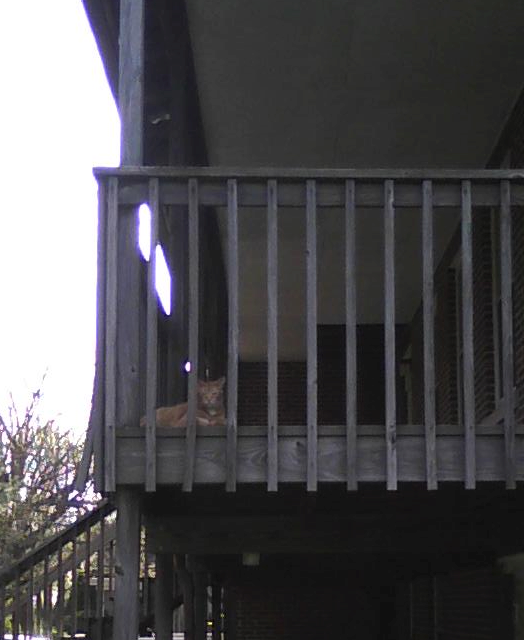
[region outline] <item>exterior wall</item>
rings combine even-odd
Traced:
[[[395,606],[395,593],[380,589],[379,585],[358,588],[342,575],[316,575],[295,571],[265,571],[260,566],[237,578],[228,588],[231,608],[230,613],[234,621],[234,640],[266,640],[270,638],[290,640],[317,640],[327,638],[356,638],[360,640],[397,639],[394,616]]]

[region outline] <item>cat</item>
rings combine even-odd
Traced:
[[[199,426],[221,426],[226,424],[223,391],[225,383],[225,376],[216,380],[210,381],[197,380],[197,400],[196,423]],[[161,427],[187,427],[188,403],[184,402],[176,405],[165,407],[156,408],[156,426]],[[146,419],[144,415],[140,422],[141,427],[146,425]]]

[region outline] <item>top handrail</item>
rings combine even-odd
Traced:
[[[152,177],[167,178],[203,178],[214,179],[239,178],[267,180],[271,179],[290,180],[325,179],[339,180],[346,179],[385,180],[387,179],[400,180],[470,180],[491,181],[524,179],[524,169],[434,169],[430,168],[416,169],[393,169],[381,168],[377,169],[335,168],[290,168],[254,167],[192,167],[182,166],[178,167],[156,166],[122,166],[120,167],[96,167],[92,170],[96,178],[111,177],[148,178]]]

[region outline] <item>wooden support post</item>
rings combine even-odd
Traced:
[[[113,629],[113,640],[127,640],[138,637],[139,609],[139,571],[140,549],[140,497],[134,489],[120,487],[116,495],[117,513],[116,536],[116,562],[115,566],[116,580]]]
[[[77,556],[77,538],[75,537],[72,542],[72,573],[71,577],[72,583],[71,597],[72,609],[72,613],[71,632],[73,636],[77,633],[78,629],[78,579]]]
[[[175,559],[177,574],[180,580],[182,594],[184,607],[185,640],[194,640],[194,631],[195,627],[194,620],[194,592],[192,576],[186,567],[186,561],[185,556],[181,554],[176,554]]]
[[[173,580],[174,576],[173,567],[173,556],[170,554],[156,554],[155,567],[156,567],[155,582],[155,637],[159,640],[171,640],[173,631]]]
[[[195,627],[194,640],[206,640],[207,634],[207,574],[200,570],[199,570],[194,573],[194,609]]]
[[[144,0],[120,0],[119,75],[118,98],[121,127],[121,165],[136,165],[141,163],[143,152],[143,95],[144,73]]]
[[[90,611],[90,596],[89,587],[90,575],[91,537],[91,530],[89,525],[85,533],[85,547],[84,576],[83,604],[84,610],[84,623],[86,631],[89,629]]]
[[[212,620],[213,624],[212,629],[212,636],[213,640],[221,640],[222,626],[222,597],[221,599],[222,591],[221,584],[213,580],[212,587]]]
[[[237,180],[228,180],[227,186],[228,194],[228,255],[229,259],[228,268],[228,368],[227,391],[227,432],[226,455],[226,491],[231,492],[236,491],[237,475],[237,425],[238,383],[238,351],[239,329],[239,260],[238,237],[238,211]]]
[[[51,630],[51,605],[49,575],[49,556],[46,555],[44,559],[43,582],[43,631],[45,636],[50,636]]]

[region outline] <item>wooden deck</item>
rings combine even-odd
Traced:
[[[345,483],[348,474],[354,475],[359,483],[387,483],[387,447],[384,427],[359,425],[356,431],[356,468],[348,470],[346,464],[346,426],[318,427],[317,447],[318,483]],[[227,486],[227,428],[199,428],[197,429],[194,465],[194,485],[214,484]],[[267,426],[259,427],[239,427],[236,454],[237,482],[243,484],[268,484]],[[397,482],[426,483],[426,451],[425,428],[421,425],[396,425]],[[275,476],[278,483],[299,483],[307,486],[307,427],[280,427],[279,431],[277,454],[278,466]],[[437,481],[466,483],[466,443],[463,428],[450,425],[438,425],[436,429],[436,457]],[[182,485],[185,474],[186,454],[186,429],[157,428],[157,484],[162,485]],[[475,442],[477,470],[476,482],[506,482],[504,428],[477,426]],[[145,481],[146,459],[145,435],[143,429],[122,429],[117,432],[117,484],[143,485]],[[524,427],[518,427],[515,441],[517,480],[524,481]]]
[[[424,482],[431,491],[441,482],[462,482],[470,490],[483,481],[504,481],[509,489],[524,478],[522,434],[515,424],[513,365],[511,230],[512,207],[524,204],[524,173],[520,171],[449,171],[253,169],[127,167],[96,170],[100,193],[97,369],[92,434],[98,488],[112,493],[118,484],[139,484],[154,492],[158,484],[181,484],[185,492],[195,485],[223,483],[227,491],[235,491],[238,483],[265,483],[269,491],[276,491],[280,483],[302,483],[313,493],[321,482],[341,482],[354,491],[360,482],[381,482],[394,491],[399,482]],[[155,417],[160,379],[157,299],[153,287],[154,260],[149,261],[147,295],[140,298],[140,269],[136,247],[133,211],[145,201],[152,211],[151,256],[160,236],[170,232],[170,210],[187,217],[187,237],[182,239],[187,251],[188,296],[184,304],[188,329],[187,356],[192,365],[188,378],[189,427],[174,431],[156,429]],[[268,426],[246,428],[238,423],[239,303],[239,208],[260,208],[267,221],[267,350]],[[277,424],[278,307],[278,215],[281,208],[303,208],[306,233],[306,308],[307,424],[296,428]],[[483,427],[476,420],[472,242],[472,222],[477,208],[496,207],[500,214],[500,234],[504,407],[503,426]],[[345,251],[346,424],[325,428],[318,423],[317,294],[317,216],[325,207],[343,210],[345,221]],[[224,251],[227,261],[227,427],[204,430],[195,428],[197,381],[204,337],[199,268],[203,253],[199,236],[201,210],[206,207],[227,209],[227,242]],[[355,226],[355,212],[366,207],[382,210],[384,366],[385,376],[385,425],[357,425],[355,250],[359,241]],[[423,283],[422,294],[424,354],[424,425],[397,425],[395,317],[396,292],[395,219],[397,207],[420,209]],[[462,370],[462,425],[438,425],[435,395],[434,258],[433,221],[442,207],[455,207],[460,214],[459,232]],[[134,429],[142,414],[148,416],[145,430]],[[140,318],[140,306],[148,311]]]

